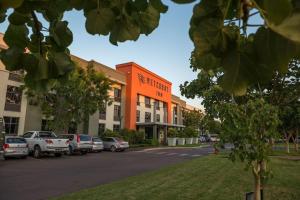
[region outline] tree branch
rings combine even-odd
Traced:
[[[34,27],[33,31],[35,35],[36,34],[38,38],[39,42],[39,52],[42,56],[43,53],[42,48],[41,34],[41,30],[42,28],[38,19],[34,11],[31,11],[32,18],[34,22]]]

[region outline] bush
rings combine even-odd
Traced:
[[[134,130],[126,129],[122,129],[120,132],[121,137],[125,140],[129,142],[131,144],[140,144],[144,143],[144,139],[145,137],[144,132],[139,132]]]
[[[102,137],[121,137],[119,133],[115,132],[111,131],[113,130],[108,129],[107,128],[104,132]]]
[[[179,130],[181,131],[178,131],[178,137],[181,138],[185,138],[186,136],[185,132],[183,130]]]
[[[168,131],[167,136],[170,138],[174,138],[178,136],[178,131],[176,129],[172,128],[171,127]]]
[[[196,137],[198,136],[198,134],[194,127],[188,126],[189,127],[185,127],[184,131],[184,135],[185,134],[187,138]]]

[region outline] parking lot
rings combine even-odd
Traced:
[[[161,167],[181,162],[185,160],[192,159],[213,153],[212,148],[208,147],[203,148],[166,149],[158,149],[135,151],[119,152],[111,153],[113,152],[90,153],[86,155],[82,155],[64,156],[60,158],[52,157],[45,157],[41,159],[35,159],[29,156],[26,160],[18,159],[10,159],[6,161],[0,160],[0,200],[26,200],[45,199],[91,187],[107,183],[127,177],[140,174],[149,171],[161,168]]]

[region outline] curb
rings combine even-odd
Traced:
[[[141,151],[149,151],[156,150],[171,149],[195,149],[209,147],[209,145],[201,145],[203,146],[189,147],[162,147],[152,148],[148,148]]]

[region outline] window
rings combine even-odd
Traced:
[[[145,112],[145,122],[151,122],[151,113],[149,112]]]
[[[177,124],[177,117],[174,117],[174,124]]]
[[[139,107],[140,103],[140,96],[141,95],[137,94],[137,104]]]
[[[6,98],[5,107],[4,109],[8,111],[13,111],[20,112],[21,108],[22,91],[21,90],[19,87],[13,86],[8,85],[7,87]]]
[[[145,107],[150,108],[151,108],[150,98],[149,97],[145,97]]]
[[[113,132],[119,132],[120,130],[120,125],[113,125]]]
[[[51,131],[50,126],[49,128],[49,124],[50,120],[48,120],[42,119],[41,130],[44,131]]]
[[[175,115],[177,115],[177,104],[173,109],[174,116]]]
[[[106,120],[106,105],[104,105],[101,109],[100,107],[99,115],[99,119],[104,120]]]
[[[57,138],[57,137],[53,132],[47,131],[43,131],[39,132],[39,137],[44,138]]]
[[[118,105],[114,105],[114,121],[120,121],[120,106]]]
[[[156,114],[156,122],[160,122],[160,115],[158,114]]]
[[[164,101],[163,103],[163,107],[164,109],[167,108],[167,105]]]
[[[27,132],[22,136],[25,138],[31,138],[31,137],[33,134],[33,132]]]
[[[9,73],[9,75],[8,79],[14,81],[18,82],[22,82],[22,77],[24,76],[21,76],[25,73],[24,72],[20,70],[18,71],[14,71]]]
[[[4,117],[5,127],[5,133],[8,134],[18,134],[18,128],[19,122],[19,118],[13,117]]]
[[[114,100],[118,102],[122,101],[121,100],[121,90],[116,88],[114,88]]]
[[[101,123],[99,123],[98,130],[98,135],[101,136],[102,136],[105,130],[105,124]]]
[[[139,122],[140,120],[140,111],[138,109],[136,112],[136,122]]]
[[[8,138],[6,139],[6,143],[11,144],[24,144],[25,143],[26,145],[26,140],[23,138],[19,138],[15,137],[17,138]]]
[[[155,100],[155,106],[156,110],[160,110],[159,101],[157,100]]]

